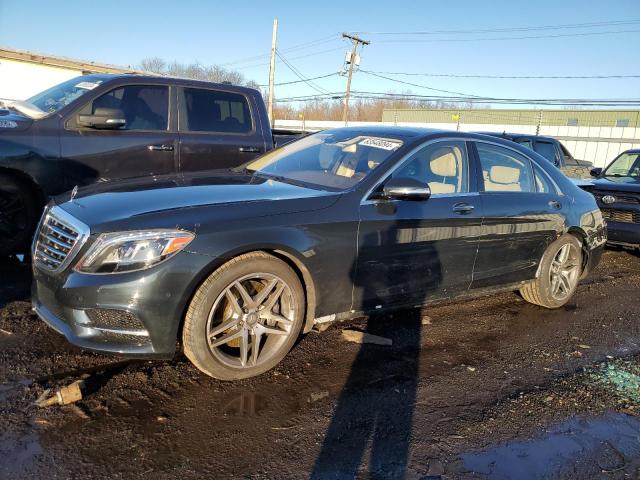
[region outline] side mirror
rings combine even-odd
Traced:
[[[78,125],[85,127],[99,129],[120,129],[126,127],[126,120],[123,111],[119,109],[99,107],[101,108],[96,108],[95,112],[91,115],[86,115],[82,114],[78,115],[77,120]]]
[[[599,177],[604,169],[598,167],[596,168],[592,168],[590,171],[590,175],[593,177]]]
[[[392,199],[407,200],[420,201],[428,199],[431,195],[431,191],[428,185],[412,178],[392,178],[385,183],[383,187],[381,197],[388,199]]]

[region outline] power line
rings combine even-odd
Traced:
[[[471,74],[432,73],[402,72],[376,71],[370,71],[370,73],[384,75],[420,76],[429,77],[462,78],[475,78],[498,79],[615,79],[640,78],[640,74],[636,75],[633,74],[629,75],[625,74],[615,75],[561,75],[493,75]]]
[[[497,104],[534,105],[542,105],[557,106],[570,105],[593,106],[633,106],[640,105],[640,99],[629,99],[625,98],[611,99],[530,99],[487,97],[451,97],[431,95],[409,94],[400,94],[380,92],[352,91],[352,96],[356,98],[366,99],[387,100],[408,100],[428,102],[433,102],[437,101],[455,103],[478,103],[482,104],[493,103]],[[338,100],[344,98],[343,92],[329,92],[325,94],[279,98],[277,102],[297,102],[331,100]]]
[[[484,38],[480,37],[474,38],[444,39],[431,39],[429,40],[417,39],[378,40],[379,43],[438,43],[461,42],[497,41],[512,40],[535,39],[563,38],[568,37],[573,37],[592,36],[629,33],[635,33],[640,32],[637,28],[630,30],[625,30],[598,32],[588,32],[546,35],[513,36]]]
[[[373,76],[384,79],[394,82],[406,85],[440,92],[469,97],[478,97],[477,95],[459,92],[441,89],[413,83],[399,80],[381,75],[377,73],[361,69],[360,72]]]
[[[306,53],[307,54],[292,57],[288,60],[294,60],[306,58],[313,56],[321,55],[326,53],[333,52],[340,50],[344,50],[344,46],[333,48],[314,52]],[[235,70],[243,70],[262,66],[269,65],[269,61],[240,67],[233,68]]]
[[[419,31],[410,31],[408,32],[398,31],[370,32],[364,31],[355,32],[357,33],[371,35],[431,35],[454,34],[491,33],[498,33],[528,31],[548,30],[601,27],[606,26],[638,24],[640,20],[620,20],[597,22],[584,23],[562,24],[535,26],[527,26],[503,28],[480,29],[458,30],[441,30]]]
[[[291,46],[280,50],[283,52],[292,52],[307,48],[314,47],[323,44],[329,43],[340,39],[337,33],[329,36],[322,37],[318,39],[309,41]],[[220,66],[229,66],[238,64],[251,62],[257,60],[270,57],[270,52],[249,57],[247,57],[230,62],[220,64]]]
[[[276,54],[283,62],[299,79],[318,92],[324,94],[328,92],[324,89],[316,84],[305,76],[288,61],[282,55],[277,49]]]
[[[288,85],[300,83],[304,83],[308,81],[319,80],[317,79],[322,79],[334,76],[339,76],[341,72],[333,72],[335,73],[331,73],[314,77],[306,77],[305,79],[283,82],[273,84],[276,86]],[[269,85],[263,84],[260,85],[260,87],[265,87]]]

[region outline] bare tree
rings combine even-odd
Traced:
[[[169,63],[158,57],[151,57],[141,60],[139,67],[141,70],[169,76],[193,79],[213,82],[217,83],[228,82],[237,85],[245,85],[250,87],[259,89],[258,84],[251,80],[247,81],[242,74],[234,70],[229,70],[217,65],[212,65],[206,66],[197,62],[189,64],[182,63],[175,60]]]

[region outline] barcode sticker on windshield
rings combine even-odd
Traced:
[[[393,141],[385,139],[380,138],[368,137],[361,141],[359,145],[371,147],[391,151],[399,148],[402,144],[401,142]]]
[[[75,85],[76,88],[84,89],[88,90],[92,90],[97,87],[100,84],[98,83],[83,81]]]

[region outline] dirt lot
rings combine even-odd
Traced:
[[[8,478],[344,478],[640,478],[640,348],[640,256],[610,250],[597,270],[581,283],[575,302],[560,311],[548,311],[527,304],[515,294],[504,294],[337,325],[320,334],[314,332],[304,337],[277,369],[261,377],[235,383],[223,383],[200,375],[182,356],[168,362],[128,362],[76,350],[32,315],[28,301],[29,267],[7,260],[0,268],[0,478]],[[67,384],[85,375],[85,398],[72,406],[39,409],[32,403],[46,389]],[[393,346],[358,345],[341,340],[341,330],[349,326],[392,338]]]

